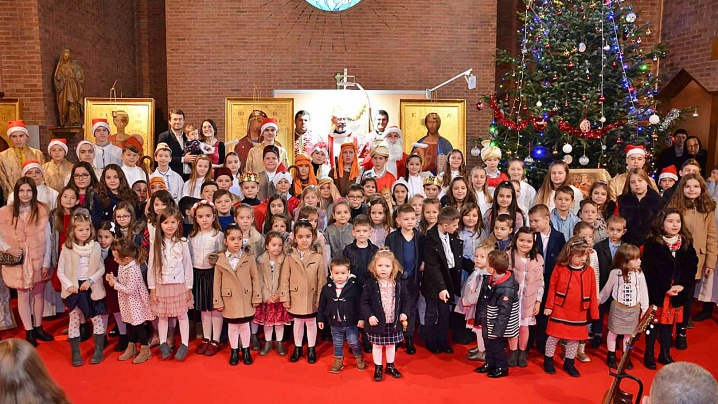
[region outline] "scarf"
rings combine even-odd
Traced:
[[[95,242],[94,240],[90,240],[89,242],[83,245],[78,245],[77,243],[73,243],[72,249],[81,257],[88,257],[90,256]]]
[[[682,242],[682,237],[679,235],[681,234],[677,234],[671,237],[662,236],[662,238],[665,244],[669,249],[672,253],[674,253],[681,248]]]

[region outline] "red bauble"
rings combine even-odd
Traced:
[[[476,109],[478,110],[482,110],[484,108],[484,104],[483,101],[480,101],[476,103]]]
[[[604,103],[606,99],[605,96],[601,95],[598,99],[599,104],[600,103]]]
[[[552,81],[556,82],[558,79],[557,75],[555,75],[552,77]]]
[[[546,44],[545,47],[545,49],[550,49],[550,44]]]
[[[562,15],[562,11],[560,10],[557,11],[557,16],[561,16]]]
[[[570,69],[572,69],[574,66],[573,62],[571,61],[570,61],[567,67]]]

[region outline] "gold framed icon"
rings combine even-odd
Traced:
[[[260,114],[253,114],[253,111],[262,111],[267,117],[276,119],[279,128],[276,142],[286,150],[289,163],[293,164],[294,152],[294,100],[290,98],[230,98],[225,98],[225,142],[238,141],[248,135],[252,124],[261,126]],[[227,152],[235,149],[232,147],[228,147]]]
[[[120,147],[124,146],[130,138],[136,138],[142,145],[142,154],[152,156],[155,144],[154,124],[155,102],[153,98],[96,98],[86,97],[85,102],[84,129],[84,139],[94,143],[94,135],[91,131],[93,119],[102,118],[107,120],[111,129],[110,142]]]
[[[7,136],[7,132],[9,121],[22,119],[22,100],[15,98],[0,98],[0,152],[8,148],[10,144]]]

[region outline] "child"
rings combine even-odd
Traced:
[[[222,314],[213,307],[213,290],[215,270],[214,265],[217,255],[222,249],[224,237],[218,222],[214,205],[206,200],[202,200],[193,206],[193,229],[189,237],[189,248],[192,259],[193,275],[193,294],[196,311],[200,312],[203,334],[204,338],[196,350],[197,354],[209,356],[214,356],[219,349],[219,343],[222,326]]]
[[[168,191],[172,196],[177,204],[179,200],[184,194],[184,182],[181,175],[171,169],[169,165],[172,159],[172,152],[169,146],[165,142],[157,144],[154,156],[157,167],[154,172],[150,176],[150,178],[158,177],[163,178]]]
[[[472,258],[477,247],[481,245],[487,236],[487,232],[484,229],[483,223],[478,205],[474,203],[466,203],[460,211],[461,219],[458,236],[463,242],[463,256],[467,258]]]
[[[536,190],[527,181],[525,174],[525,169],[523,160],[516,158],[509,160],[508,167],[508,171],[509,177],[512,181],[515,180],[519,182],[520,190],[517,194],[517,199],[520,206],[527,208],[533,205],[536,195]]]
[[[421,216],[423,207],[423,202],[425,198],[422,194],[418,194],[411,197],[410,197],[409,201],[409,205],[413,207],[417,217],[417,229],[419,224],[419,220]]]
[[[221,189],[214,193],[213,198],[213,202],[215,206],[217,213],[217,218],[220,226],[221,232],[225,230],[229,224],[234,223],[234,218],[232,212],[232,205],[231,194],[228,190]]]
[[[69,162],[66,157],[68,152],[67,140],[63,138],[59,138],[55,139],[51,139],[48,145],[48,153],[52,159],[42,165],[42,170],[44,173],[45,183],[48,187],[58,192],[61,191],[65,184],[65,180],[71,172],[73,167],[73,163]]]
[[[369,210],[369,214],[372,226],[372,232],[370,239],[374,245],[380,248],[384,246],[386,236],[391,230],[391,214],[388,206],[384,198],[377,196],[373,196],[368,200]]]
[[[318,180],[318,185],[320,200],[320,206],[325,212],[329,212],[332,205],[336,202],[342,199],[340,194],[333,181],[329,177],[325,177]]]
[[[111,277],[117,277],[118,269],[118,265],[111,252],[112,243],[117,239],[115,231],[116,227],[113,222],[105,221],[97,230],[97,241],[101,248],[101,257],[105,266],[105,273]],[[110,285],[107,276],[103,280],[106,292],[105,303],[107,308],[108,314],[112,314],[115,320],[117,329],[119,336],[119,341],[113,350],[116,352],[122,352],[126,350],[128,345],[127,332],[126,324],[122,320],[117,291]]]
[[[403,268],[401,279],[406,282],[409,295],[409,301],[411,310],[407,313],[408,317],[408,325],[404,333],[404,337],[407,354],[412,355],[416,353],[416,349],[413,343],[413,335],[416,327],[417,315],[416,307],[420,292],[421,270],[423,259],[422,247],[425,239],[424,235],[416,229],[417,216],[415,210],[411,206],[404,204],[397,208],[395,221],[397,229],[389,234],[386,239],[386,247],[393,251],[396,258]]]
[[[244,199],[242,199],[242,203],[252,206],[258,206],[262,201],[258,198],[259,186],[259,177],[257,174],[250,172],[246,172],[241,175],[239,181],[241,189]]]
[[[139,149],[134,145],[128,145],[123,148],[122,157],[122,169],[131,188],[136,181],[143,180],[147,181],[147,175],[141,167],[137,165],[139,158]]]
[[[289,362],[296,362],[303,356],[302,347],[305,326],[306,324],[308,346],[307,355],[308,363],[313,364],[317,361],[315,346],[317,334],[317,327],[316,320],[320,293],[326,282],[327,270],[320,245],[316,243],[316,229],[306,220],[300,220],[294,226],[294,241],[287,250],[287,254],[281,269],[280,294],[280,301],[294,318],[294,341],[295,347]]]
[[[362,179],[371,178],[375,179],[375,192],[380,192],[386,188],[391,189],[392,184],[396,181],[396,177],[390,172],[386,168],[387,161],[389,157],[389,152],[386,146],[380,145],[373,149],[370,155],[373,164],[373,168],[363,173]]]
[[[469,349],[466,358],[471,361],[485,361],[486,351],[481,328],[480,314],[477,310],[477,306],[481,295],[485,293],[484,289],[487,288],[493,270],[488,267],[487,256],[493,249],[489,246],[482,245],[477,247],[474,252],[474,258],[475,269],[469,276],[463,286],[461,304],[457,304],[456,311],[465,313],[466,327],[471,330],[476,334],[477,342],[477,347]]]
[[[557,187],[554,193],[554,201],[555,207],[551,213],[551,226],[563,234],[566,241],[568,241],[573,235],[573,227],[581,220],[571,211],[574,200],[574,192],[569,186],[561,186]]]
[[[600,217],[605,221],[607,221],[609,217],[613,215],[616,208],[616,203],[610,189],[609,185],[604,181],[595,181],[592,185],[589,191],[589,199],[595,203],[598,209]]]
[[[330,262],[330,254],[331,256],[330,248],[323,233],[318,230],[319,216],[319,210],[313,206],[303,206],[299,211],[296,221],[304,219],[308,220],[317,233],[315,242],[321,247],[327,269]],[[289,237],[291,240],[291,235]]]
[[[532,229],[535,233],[537,249],[542,256],[544,260],[543,276],[544,282],[551,279],[556,260],[563,248],[566,241],[563,235],[550,225],[550,213],[547,205],[539,204],[530,209],[529,214],[529,220]],[[537,347],[540,352],[544,353],[547,336],[546,330],[548,319],[543,313],[544,305],[547,300],[548,288],[544,287],[544,293],[542,299],[542,307],[537,317],[536,338]]]
[[[287,352],[282,342],[285,326],[291,324],[292,319],[283,304],[279,301],[280,273],[285,257],[283,249],[285,240],[281,233],[274,231],[269,231],[265,239],[265,251],[257,260],[257,268],[260,282],[262,303],[258,306],[253,322],[258,325],[263,325],[265,343],[259,352],[259,356],[266,356],[272,350],[273,330],[276,336],[274,346],[279,356],[286,356]]]
[[[288,210],[287,201],[278,194],[273,194],[275,195],[270,196],[266,203],[267,207],[267,213],[266,218],[262,227],[263,234],[267,234],[270,230],[271,232],[272,219],[275,215],[280,214],[288,215]]]
[[[262,169],[258,174],[258,184],[259,189],[257,198],[263,201],[275,193],[273,178],[277,175],[279,164],[279,148],[275,145],[268,145],[264,147],[262,155]]]
[[[134,182],[131,188],[136,194],[138,199],[138,203],[143,207],[148,198],[148,186],[147,182],[143,179]]]
[[[292,184],[292,176],[287,172],[278,172],[272,180],[276,193],[280,195],[283,199],[287,200],[288,212],[292,213],[300,203],[299,199],[291,194],[290,191]]]
[[[295,209],[294,214],[295,220],[298,220],[299,216],[299,211],[305,206],[315,207],[317,209],[318,219],[318,230],[323,231],[327,225],[326,211],[321,207],[320,194],[318,188],[315,186],[306,186],[301,194],[300,202],[299,206]]]
[[[167,191],[167,187],[166,183],[164,179],[160,177],[151,177],[149,181],[148,188],[148,198],[152,198],[150,197],[156,192],[160,190],[162,190]]]
[[[716,186],[718,183],[718,165],[711,170],[711,177],[706,178],[707,188],[709,193],[714,201],[718,201],[718,186]]]
[[[309,157],[304,154],[300,154],[295,157],[295,162],[294,166],[289,167],[290,171],[294,167],[294,174],[292,182],[293,186],[291,192],[292,196],[299,197],[301,194],[305,187],[312,185],[317,186],[317,180],[311,167],[311,162]]]
[[[408,313],[411,309],[410,298],[406,285],[398,279],[402,270],[401,265],[389,250],[380,250],[369,265],[369,273],[373,276],[368,279],[362,292],[360,305],[361,317],[364,321],[369,340],[372,344],[372,353],[375,366],[374,380],[379,381],[383,380],[382,357],[382,345],[386,353],[386,373],[397,379],[402,375],[394,366],[396,345],[403,340],[402,330],[407,327]]]
[[[463,243],[455,234],[458,229],[460,217],[459,213],[454,207],[444,207],[438,215],[438,224],[429,230],[424,246],[425,256],[425,262],[424,277],[422,285],[422,294],[426,300],[425,329],[425,344],[431,353],[453,353],[453,349],[449,346],[447,335],[449,326],[450,302],[454,302],[454,296],[459,296],[461,292],[462,271],[472,272],[473,268],[473,261],[463,257]]]
[[[424,190],[424,195],[428,198],[434,198],[438,199],[440,195],[441,191],[441,181],[439,178],[432,175],[428,175],[424,180],[423,186]]]
[[[607,238],[606,223],[603,218],[599,216],[598,207],[592,200],[586,199],[581,202],[581,207],[579,211],[579,218],[584,222],[590,225],[594,230],[594,238],[595,242],[599,242]]]
[[[112,256],[118,265],[117,276],[109,273],[104,277],[109,285],[117,291],[119,305],[122,322],[126,325],[128,342],[126,350],[117,360],[124,361],[134,358],[133,364],[143,363],[150,359],[151,354],[145,322],[154,320],[155,316],[152,311],[149,294],[142,277],[142,273],[139,265],[143,260],[140,249],[133,243],[126,239],[117,239],[112,245]],[[138,356],[136,345],[139,341],[140,351]]]
[[[362,186],[358,184],[352,184],[349,188],[346,199],[349,204],[351,213],[351,220],[355,219],[358,215],[364,215],[368,214],[368,208],[364,201],[364,191]]]
[[[659,181],[658,186],[660,195],[663,196],[665,191],[673,187],[678,181],[678,174],[675,165],[671,165],[662,169],[659,175]]]
[[[95,350],[90,363],[95,364],[101,363],[104,357],[105,329],[107,310],[104,299],[106,294],[101,278],[105,271],[100,245],[93,240],[95,236],[89,212],[83,208],[79,208],[73,211],[67,232],[67,238],[58,260],[58,277],[62,284],[62,290],[61,295],[69,313],[68,339],[71,349],[73,366],[82,366],[83,362],[80,350],[80,325],[84,323],[86,318],[92,318]]]
[[[217,186],[217,191],[224,190],[228,192],[229,199],[233,203],[239,202],[241,199],[230,191],[234,183],[234,179],[229,168],[221,166],[214,169],[214,181]]]
[[[596,296],[598,297],[600,290],[599,286],[600,282],[600,274],[599,263],[597,253],[592,247],[594,244],[594,230],[591,225],[580,220],[574,227],[573,232],[574,236],[581,238],[588,244],[589,248],[587,249],[588,259],[587,264],[593,269],[595,278],[596,290]],[[585,352],[586,341],[580,341],[577,352],[576,357],[580,362],[586,363],[591,361],[590,357]],[[593,339],[593,335],[590,323],[589,324],[589,338]]]
[[[184,154],[197,155],[209,155],[214,153],[214,147],[200,141],[199,129],[193,124],[186,124],[184,128],[184,132],[188,140],[185,143],[185,147]]]
[[[158,327],[160,342],[161,359],[166,361],[171,355],[171,349],[167,342],[167,334],[170,317],[176,317],[179,323],[182,343],[175,355],[176,360],[183,361],[188,351],[189,335],[189,322],[187,311],[192,308],[194,304],[192,292],[193,285],[192,262],[188,242],[182,235],[182,216],[178,210],[167,207],[158,217],[157,221],[159,225],[156,230],[149,257],[148,270],[148,287],[153,305],[153,312],[159,319]]]
[[[72,212],[78,204],[78,195],[76,190],[69,187],[65,187],[59,192],[56,203],[56,208],[50,212],[49,219],[50,231],[52,235],[51,250],[50,254],[51,258],[51,268],[57,268],[57,261],[62,248],[65,243]],[[50,307],[55,306],[55,311],[62,311],[64,307],[58,300],[56,295],[54,301],[47,301],[45,311],[52,310]],[[57,275],[57,271],[54,271],[52,279],[52,286],[54,291],[59,292],[63,289]]]
[[[615,258],[616,253],[622,244],[622,237],[626,231],[626,220],[619,216],[615,215],[608,218],[607,229],[607,238],[595,244],[594,249],[596,252],[599,264],[599,289],[602,290],[608,282],[609,273],[613,268],[612,263]],[[602,341],[603,317],[610,307],[606,304],[602,304],[599,308],[599,319],[593,322],[591,326],[593,334],[592,346],[595,350],[600,346]]]
[[[513,221],[508,214],[501,214],[495,219],[493,230],[483,243],[491,246],[500,251],[507,251],[511,244],[513,231]]]
[[[362,288],[356,281],[355,276],[350,273],[350,261],[342,255],[332,259],[330,273],[330,279],[322,289],[319,301],[319,307],[317,317],[317,322],[319,329],[324,329],[326,325],[330,326],[334,348],[334,361],[329,372],[337,374],[343,369],[343,350],[344,342],[347,341],[356,360],[357,369],[364,370],[366,366],[359,340],[359,333],[358,326],[364,327],[364,321],[360,318],[359,304],[362,293]]]
[[[424,196],[423,183],[424,180],[430,173],[421,172],[421,168],[423,163],[420,155],[413,153],[406,157],[405,166],[405,174],[403,178],[407,182],[407,186],[409,191],[409,197],[412,197],[416,195],[420,195]]]
[[[626,219],[627,223],[627,231],[624,237],[624,241],[629,242],[640,247],[644,242],[646,238],[654,219],[665,203],[664,199],[649,184],[650,178],[644,169],[633,169],[628,172],[626,184],[626,192],[618,197],[617,203],[618,207],[618,214]]]
[[[392,186],[392,199],[395,206],[399,206],[408,203],[409,193],[409,186],[407,182],[402,178],[397,179]]]
[[[341,159],[338,159],[338,165],[336,168],[332,168],[328,176],[332,178],[341,195],[347,195],[351,185],[355,184],[360,174],[359,166],[357,156],[357,146],[351,141],[342,143],[341,148]]]
[[[292,223],[291,219],[284,214],[280,213],[273,216],[271,224],[270,231],[278,232],[286,242],[289,236],[289,232],[292,227]]]
[[[501,149],[493,144],[489,139],[482,141],[481,157],[486,167],[486,181],[489,193],[493,194],[494,189],[503,181],[508,181],[509,177],[504,173],[498,170],[499,163],[502,156]]]
[[[486,178],[486,171],[483,167],[475,166],[470,172],[472,188],[475,192],[477,197],[477,203],[480,209],[482,217],[491,208],[493,201],[492,194],[489,193]]]
[[[33,160],[27,160],[23,165],[21,172],[21,176],[24,176],[32,178],[37,189],[37,197],[38,201],[44,204],[48,211],[55,209],[55,204],[58,196],[58,192],[44,184],[44,174],[42,170],[42,165],[40,165],[39,161]],[[7,204],[10,205],[14,199],[14,195],[12,187],[10,189],[11,193],[7,196]]]
[[[465,204],[469,203],[476,204],[475,192],[471,191],[468,183],[464,177],[459,176],[452,179],[448,186],[446,194],[441,198],[442,205],[447,206],[452,206],[460,211]]]
[[[136,245],[140,246],[143,242],[144,232],[146,225],[145,221],[136,219],[134,210],[130,204],[124,201],[122,201],[117,204],[113,213],[113,219],[117,227],[117,234],[119,237],[126,238],[133,241]]]
[[[444,169],[437,177],[440,179],[442,188],[447,188],[453,179],[460,176],[462,177],[466,177],[466,163],[462,151],[458,149],[454,149],[448,154],[444,168]]]
[[[260,232],[253,226],[254,221],[254,211],[252,207],[244,203],[242,203],[234,207],[235,221],[240,228],[244,237],[242,245],[250,248],[255,257],[261,255],[264,250],[264,238]]]
[[[424,234],[428,234],[429,230],[435,226],[438,221],[438,217],[441,207],[440,201],[435,198],[428,198],[428,197],[423,200],[422,212],[420,222],[420,231]]]
[[[362,178],[360,185],[362,186],[364,199],[363,198],[363,202],[366,202],[371,195],[378,193],[377,186],[375,178],[371,177]]]
[[[203,183],[201,187],[200,195],[200,199],[208,201],[212,201],[214,193],[218,190],[218,186],[214,181],[210,180]]]
[[[556,374],[553,362],[555,350],[559,340],[567,340],[563,369],[572,377],[581,376],[574,364],[579,342],[587,339],[587,320],[598,319],[598,303],[597,299],[595,274],[587,263],[589,246],[582,238],[575,236],[568,240],[556,261],[556,265],[551,276],[544,313],[549,319],[546,331],[549,337],[546,342],[544,361],[544,371],[549,374]]]
[[[333,205],[332,217],[333,223],[328,226],[325,232],[326,240],[330,247],[331,257],[333,259],[341,255],[347,245],[351,244],[353,241],[352,231],[353,227],[350,222],[351,216],[349,204],[345,201],[340,201]]]
[[[261,302],[261,286],[255,257],[250,246],[244,242],[246,236],[239,226],[235,224],[230,224],[225,233],[224,242],[227,248],[225,252],[220,254],[216,263],[214,271],[213,290],[213,301],[214,309],[220,312],[228,324],[228,334],[231,351],[229,362],[230,366],[236,366],[239,361],[239,346],[240,340],[242,345],[242,359],[245,366],[253,363],[250,350],[251,338],[251,329],[250,324],[258,306]]]
[[[206,181],[211,181],[211,162],[208,157],[201,155],[193,163],[189,179],[184,183],[182,195],[200,198],[202,184]]]
[[[609,368],[617,369],[616,356],[616,342],[618,334],[623,336],[623,348],[624,356],[627,352],[627,344],[641,317],[647,311],[649,303],[648,291],[645,276],[641,269],[640,249],[632,244],[622,244],[618,251],[611,266],[612,268],[606,284],[600,291],[600,303],[605,304],[610,296],[613,300],[609,314],[607,347],[608,345],[607,364]],[[633,366],[629,358],[627,368],[631,369]]]
[[[489,210],[484,213],[483,221],[485,229],[488,232],[494,228],[495,221],[498,216],[502,214],[506,214],[511,218],[513,223],[512,232],[516,231],[518,228],[523,227],[525,219],[522,210],[519,208],[514,188],[509,181],[503,181],[497,185],[494,194],[495,197]]]
[[[314,172],[316,178],[329,178],[329,173],[331,169],[330,165],[327,163],[328,157],[328,153],[326,149],[327,144],[323,142],[319,142],[314,145],[310,154],[312,169]]]
[[[489,285],[481,299],[479,313],[481,320],[482,334],[486,348],[486,363],[474,371],[478,373],[485,373],[490,378],[499,378],[509,376],[508,363],[505,351],[505,339],[515,339],[519,333],[520,306],[519,301],[519,285],[512,272],[508,271],[509,263],[508,253],[494,250],[489,253],[487,260],[488,266],[493,272]],[[511,355],[516,356],[513,350]]]
[[[544,292],[544,285],[543,270],[544,262],[543,258],[538,252],[534,238],[534,231],[528,227],[521,227],[515,235],[510,252],[510,268],[518,284],[518,295],[520,311],[519,329],[518,338],[509,339],[510,355],[508,362],[508,367],[527,367],[529,328],[536,325],[536,316],[539,312]]]
[[[229,168],[233,179],[233,183],[230,188],[230,192],[238,196],[239,200],[243,199],[241,192],[239,181],[240,172],[241,164],[239,157],[233,150],[226,155],[225,160],[224,167]]]
[[[656,369],[654,349],[656,341],[660,336],[660,351],[658,363],[668,364],[673,362],[670,352],[674,324],[680,324],[689,313],[684,313],[685,302],[692,299],[692,295],[687,292],[695,281],[694,277],[698,268],[698,257],[692,243],[692,237],[684,226],[681,212],[677,209],[668,206],[659,212],[643,247],[642,260],[649,298],[649,304],[657,306],[656,318],[658,323],[658,330],[647,335],[644,364],[649,369]],[[680,331],[684,333],[682,337],[685,338],[685,330],[678,330],[676,337],[677,342],[681,338]]]
[[[583,200],[583,194],[579,189],[570,184],[569,169],[568,165],[561,160],[556,160],[549,165],[548,173],[537,193],[534,205],[541,204],[547,205],[550,210],[555,207],[555,193],[558,187],[563,186],[569,186],[574,194],[571,210],[575,215],[580,207],[580,201]]]

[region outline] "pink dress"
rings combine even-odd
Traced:
[[[146,321],[150,321],[155,319],[150,303],[149,294],[142,277],[140,266],[133,260],[131,263],[118,267],[118,274],[114,288],[118,293],[118,299],[122,321],[132,325],[140,325]]]

